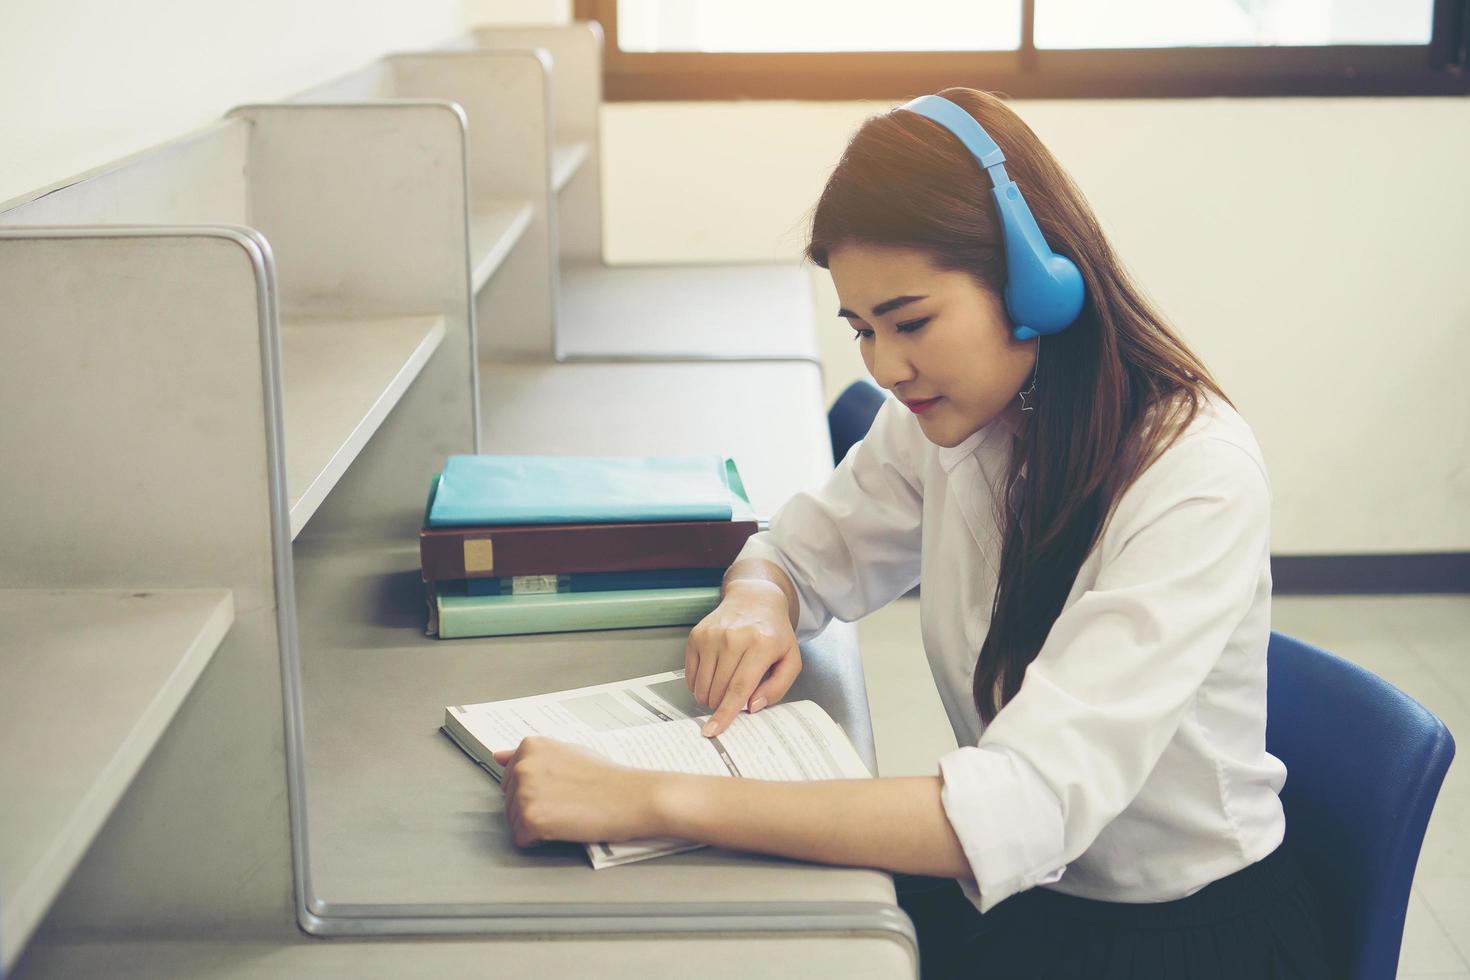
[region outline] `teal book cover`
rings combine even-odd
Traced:
[[[717,606],[720,600],[720,587],[711,587],[552,593],[521,595],[466,596],[435,594],[430,629],[444,639],[643,627],[694,625]]]
[[[643,457],[451,455],[437,483],[427,515],[428,527],[565,524],[673,521],[729,521],[751,512],[733,462],[718,456]]]

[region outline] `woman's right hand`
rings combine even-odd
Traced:
[[[724,732],[741,709],[748,706],[752,713],[783,698],[801,671],[801,655],[792,625],[787,593],[774,581],[742,578],[727,582],[721,603],[692,629],[686,647],[686,684],[699,702],[715,709],[702,733],[708,738]]]

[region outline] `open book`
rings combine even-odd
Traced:
[[[624,766],[696,774],[779,780],[866,778],[871,775],[844,732],[818,704],[808,701],[777,704],[753,715],[742,712],[722,735],[707,739],[699,734],[710,713],[696,701],[685,685],[683,669],[619,682],[511,700],[446,707],[443,731],[498,781],[503,772],[491,753],[516,747],[524,736],[540,734],[592,748]],[[682,840],[653,839],[586,846],[594,868],[599,869],[702,847]]]

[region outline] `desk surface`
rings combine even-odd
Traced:
[[[76,591],[0,589],[0,631],[5,636],[0,661],[0,790],[6,797],[0,817],[0,973],[11,963],[132,781],[231,626],[234,614],[232,593],[222,590]]]
[[[575,264],[562,267],[556,342],[561,356],[571,359],[591,358],[800,359],[819,364],[812,290],[808,271],[798,264],[760,264],[633,266]]]
[[[339,540],[316,544],[306,535],[296,543],[301,630],[312,889],[329,915],[385,914],[423,916],[431,906],[458,906],[457,914],[528,915],[533,904],[545,915],[584,914],[634,905],[665,905],[684,913],[701,904],[760,903],[893,903],[892,887],[887,875],[707,849],[624,867],[593,872],[581,846],[557,844],[524,853],[511,843],[499,787],[438,730],[446,705],[502,699],[649,674],[682,666],[686,630],[670,628],[451,640],[424,637],[424,601],[414,547],[345,549]],[[847,729],[867,762],[873,766],[871,730],[853,626],[838,624],[804,649],[804,670],[789,698],[817,700]]]

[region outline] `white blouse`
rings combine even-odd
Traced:
[[[943,806],[972,868],[974,880],[960,883],[981,912],[1036,884],[1081,897],[1118,902],[1153,902],[1181,898],[1268,855],[1284,838],[1284,815],[1278,798],[1286,767],[1265,751],[1266,665],[1271,587],[1268,540],[1270,491],[1259,448],[1247,424],[1227,404],[1210,402],[1180,438],[1124,492],[1016,695],[985,727],[971,696],[972,675],[993,606],[1001,542],[994,506],[1015,440],[1006,422],[994,421],[952,449],[935,446],[901,402],[887,400],[865,439],[852,449],[820,492],[796,494],[772,517],[770,530],[753,536],[739,557],[769,559],[787,571],[800,598],[799,640],[816,635],[832,617],[854,621],[921,583],[921,619],[925,653],[960,748],[939,759]]]

